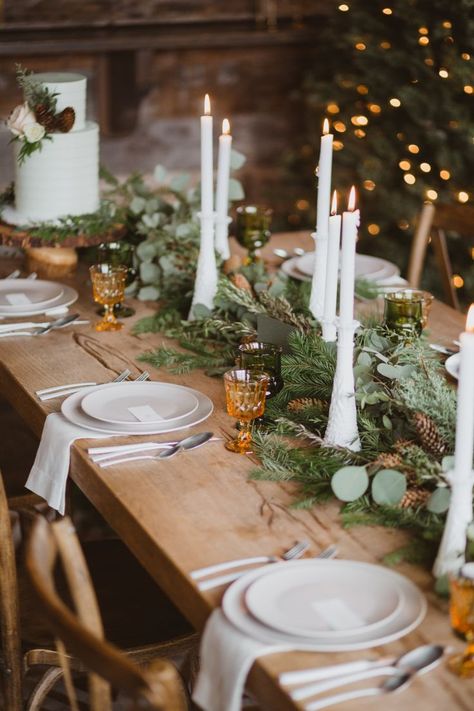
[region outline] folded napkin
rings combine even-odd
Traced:
[[[206,711],[240,711],[246,678],[255,659],[261,656],[295,649],[287,644],[270,645],[249,637],[237,629],[224,615],[219,608],[212,613],[206,625],[200,646],[200,669],[192,700]]]
[[[47,416],[36,458],[25,486],[32,491],[45,499],[50,506],[58,511],[63,516],[65,512],[65,494],[70,462],[70,446],[76,439],[85,438],[104,438],[110,436],[103,433],[95,433],[91,430],[81,427],[70,422],[60,413],[52,413]]]

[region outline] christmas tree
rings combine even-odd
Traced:
[[[349,0],[334,7],[322,32],[320,62],[304,85],[308,114],[309,142],[318,145],[323,117],[329,117],[334,135],[334,186],[344,189],[354,183],[359,189],[363,220],[361,250],[387,257],[405,268],[416,217],[424,201],[465,203],[473,199],[474,152],[473,75],[474,0],[371,0]],[[472,302],[474,291],[474,248],[453,236],[449,246],[455,273],[454,282],[464,299]],[[428,268],[424,286],[436,289],[436,277]]]

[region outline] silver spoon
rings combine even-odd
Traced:
[[[318,701],[313,702],[305,706],[305,711],[317,711],[326,707],[347,701],[368,696],[378,696],[400,691],[408,686],[412,679],[413,674],[398,674],[390,677],[380,686],[373,688],[368,688],[358,689],[328,697]]]
[[[200,432],[192,435],[182,440],[178,443],[163,451],[158,455],[158,459],[168,459],[174,456],[182,450],[194,449],[203,445],[213,437],[213,432]]]
[[[318,682],[300,687],[291,692],[291,697],[295,702],[338,687],[379,676],[389,675],[409,674],[411,675],[425,673],[439,664],[446,649],[439,644],[426,644],[401,655],[389,665],[381,666],[341,677]]]
[[[281,248],[276,248],[273,250],[273,254],[278,257],[282,259],[288,259],[294,256],[302,256],[307,252],[303,248],[295,247],[291,253],[285,249]]]
[[[445,647],[431,644],[418,647],[403,654],[389,664],[373,667],[364,671],[348,674],[342,677],[313,683],[300,687],[291,692],[291,697],[296,701],[342,686],[378,676],[400,674],[400,673],[413,675],[419,673],[425,673],[439,664],[445,652]]]

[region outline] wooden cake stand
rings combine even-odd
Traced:
[[[122,224],[117,224],[106,233],[92,236],[88,235],[72,235],[61,241],[61,243],[56,243],[52,240],[47,242],[43,239],[35,236],[26,230],[21,230],[10,224],[0,221],[0,244],[21,248],[25,251],[27,272],[36,272],[40,278],[52,279],[61,277],[71,273],[76,269],[78,258],[75,248],[93,246],[106,242],[117,241],[123,238],[126,233],[126,227]]]

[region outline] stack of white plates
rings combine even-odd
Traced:
[[[76,301],[79,294],[72,288],[59,283],[41,280],[21,279],[5,279],[0,281],[0,317],[8,317],[12,318],[37,315],[58,309],[64,309]]]
[[[453,378],[458,379],[459,375],[460,360],[461,358],[460,353],[455,353],[447,358],[445,362],[445,367],[447,371]]]
[[[61,409],[64,416],[71,422],[87,429],[108,434],[116,434],[137,435],[166,433],[191,427],[207,419],[213,411],[212,401],[205,395],[191,388],[162,382],[123,382],[85,388],[67,398],[63,403]]]
[[[399,268],[394,264],[386,260],[368,255],[356,254],[355,259],[355,277],[358,279],[365,279],[383,285],[384,281],[392,279],[400,274]],[[310,281],[313,275],[315,252],[308,252],[302,256],[289,259],[282,264],[281,269],[287,275],[301,281]]]
[[[369,648],[390,642],[407,634],[420,624],[426,613],[426,600],[415,585],[406,578],[384,567],[353,561],[312,559],[275,564],[255,570],[239,579],[226,592],[222,602],[224,614],[239,630],[267,644],[286,644],[299,649],[323,652],[339,652]]]

